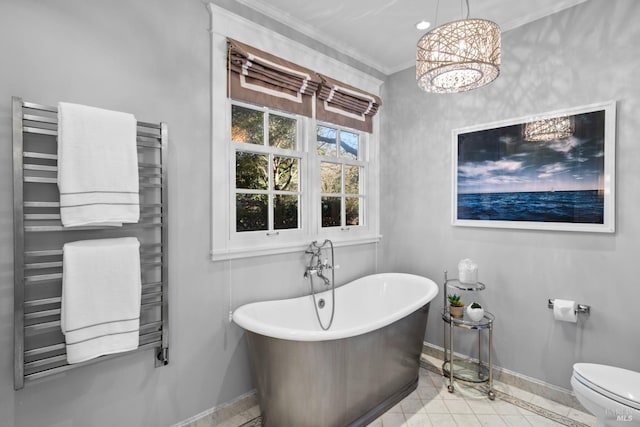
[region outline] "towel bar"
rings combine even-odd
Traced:
[[[167,125],[162,123],[137,122],[137,143],[140,196],[140,222],[111,228],[91,227],[64,228],[60,222],[59,199],[57,188],[57,107],[23,101],[18,97],[12,97],[14,217],[14,389],[21,389],[27,382],[117,356],[113,355],[105,356],[83,363],[70,365],[66,364],[66,348],[60,326],[60,296],[62,276],[62,245],[69,241],[130,236],[137,236],[141,243],[141,265],[143,273],[139,350],[154,348],[154,363],[156,367],[168,364],[168,233],[167,142]]]

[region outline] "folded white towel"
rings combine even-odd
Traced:
[[[130,114],[81,105],[60,102],[58,106],[58,184],[60,192],[60,209],[62,224],[67,227],[89,225],[120,225],[124,223],[136,223],[139,219],[139,199],[138,168],[136,140],[136,118]]]
[[[63,274],[61,316],[61,325],[65,338],[68,364],[78,363],[104,355],[137,349],[139,342],[139,323],[141,303],[141,274],[139,249],[140,243],[136,237],[88,240],[66,243],[63,247]]]

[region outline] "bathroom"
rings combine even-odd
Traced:
[[[212,231],[220,224],[211,221],[218,196],[212,185],[212,136],[220,131],[224,116],[212,114],[212,52],[208,3],[200,0],[176,1],[8,0],[0,8],[0,52],[4,61],[0,73],[0,172],[0,399],[0,425],[9,427],[70,426],[173,426],[251,394],[253,386],[244,331],[229,321],[229,311],[247,302],[298,296],[310,292],[303,274],[308,259],[303,251],[212,261]],[[378,92],[384,102],[375,120],[379,162],[379,240],[336,248],[336,283],[341,284],[370,273],[392,271],[419,274],[442,284],[444,270],[454,271],[460,259],[468,257],[478,262],[480,280],[488,285],[480,300],[496,317],[494,344],[495,366],[567,391],[575,361],[610,364],[640,372],[640,336],[633,324],[640,291],[636,276],[636,259],[640,249],[640,224],[637,220],[640,150],[633,133],[640,122],[640,88],[635,77],[640,66],[640,5],[634,0],[590,0],[507,31],[503,33],[501,76],[483,89],[449,96],[431,96],[417,89],[413,66],[389,74],[359,72],[363,89]],[[13,386],[13,239],[11,122],[11,96],[49,105],[64,100],[134,113],[142,120],[161,120],[169,125],[170,364],[156,369],[149,351],[136,352],[37,381],[16,392]],[[610,100],[617,100],[616,171],[616,233],[598,233],[459,227],[451,226],[451,129]],[[568,298],[591,306],[591,314],[578,325],[556,322],[546,304],[549,298]],[[275,35],[264,43],[276,49],[283,37],[299,35],[231,0],[216,0],[217,8],[254,19]],[[428,344],[442,347],[441,301],[435,298],[425,333]],[[324,47],[307,40],[320,51]]]

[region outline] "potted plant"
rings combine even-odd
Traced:
[[[451,316],[457,318],[462,318],[464,314],[464,303],[460,300],[460,296],[455,294],[451,294],[453,295],[448,295],[449,303],[450,301],[450,306],[449,311]]]
[[[466,311],[468,316],[472,321],[477,322],[481,320],[484,316],[484,310],[480,304],[476,302],[473,302],[472,304],[468,306]]]

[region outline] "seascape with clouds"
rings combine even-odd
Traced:
[[[458,134],[457,161],[457,219],[474,220],[519,221],[600,224],[604,222],[605,187],[604,180],[605,161],[604,156],[605,110],[599,110],[575,115],[575,132],[569,137],[538,142],[524,141],[521,124]]]

